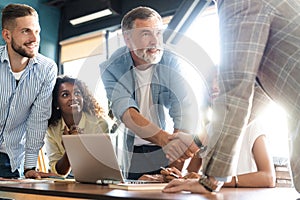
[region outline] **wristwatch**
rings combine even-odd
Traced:
[[[194,135],[193,140],[198,147],[201,148],[203,145],[198,136],[196,135]]]
[[[205,175],[201,175],[201,176],[198,181],[199,183],[200,184],[207,190],[211,192],[219,192],[219,191],[221,188],[223,184],[224,183],[220,181],[216,181],[216,183],[213,182],[209,180],[209,178]]]
[[[194,135],[194,136],[193,140],[195,144],[199,147],[200,151],[198,152],[200,153],[204,152],[206,150],[206,146],[204,146],[197,135]]]

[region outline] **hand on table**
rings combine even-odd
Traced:
[[[50,173],[40,172],[33,169],[34,170],[30,170],[28,171],[24,174],[25,176],[25,178],[38,178],[36,179],[43,178],[47,178],[51,176],[56,176],[54,177],[59,176],[55,173]]]
[[[202,193],[200,194],[210,193],[209,191],[205,189],[202,185],[198,183],[198,179],[175,179],[168,183],[168,185],[161,191],[168,193],[174,193],[184,191],[188,191],[194,193]]]

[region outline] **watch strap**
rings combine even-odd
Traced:
[[[208,177],[204,175],[201,175],[201,176],[198,181],[199,183],[200,184],[207,190],[211,192],[218,192],[221,188],[223,184],[221,182],[217,181],[219,183],[214,183],[211,181],[210,181]]]
[[[200,149],[203,148],[204,145],[203,145],[198,136],[199,135],[194,135],[193,141],[195,142],[195,143]]]

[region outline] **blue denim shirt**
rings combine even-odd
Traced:
[[[183,130],[190,133],[194,132],[196,128],[198,120],[195,116],[197,104],[196,100],[193,93],[187,82],[181,73],[181,68],[185,67],[186,62],[181,62],[179,57],[167,50],[165,50],[161,60],[158,64],[152,66],[154,69],[151,86],[152,98],[153,104],[159,120],[158,125],[161,129],[165,129],[166,125],[164,109],[165,107],[168,111],[174,123],[174,129]],[[108,60],[100,64],[100,68],[102,80],[107,93],[107,97],[111,103],[111,107],[114,115],[117,119],[121,120],[122,116],[127,109],[132,108],[139,110],[139,106],[138,100],[136,97],[136,88],[135,75],[133,71],[134,64],[128,48],[127,47],[123,47],[114,52],[113,54]],[[123,164],[126,170],[126,167],[129,163],[133,149],[134,134],[129,131],[124,134],[124,153],[128,154],[121,158],[126,160]]]

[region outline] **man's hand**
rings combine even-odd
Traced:
[[[172,193],[184,191],[189,191],[193,193],[203,193],[201,194],[207,193],[211,193],[206,189],[202,186],[202,185],[198,183],[198,179],[173,179],[163,190],[163,192]]]
[[[194,143],[193,139],[193,135],[182,132],[176,132],[169,136],[169,143],[163,147],[163,151],[165,152],[167,158],[172,162],[177,160],[178,161],[182,162],[188,158],[192,157],[196,153],[200,150],[199,149],[198,146]]]
[[[52,176],[59,176],[55,173],[50,173],[40,172],[33,169],[28,171],[24,174],[25,176],[25,178],[35,178],[33,179],[38,178],[36,179],[42,178],[46,178]]]

